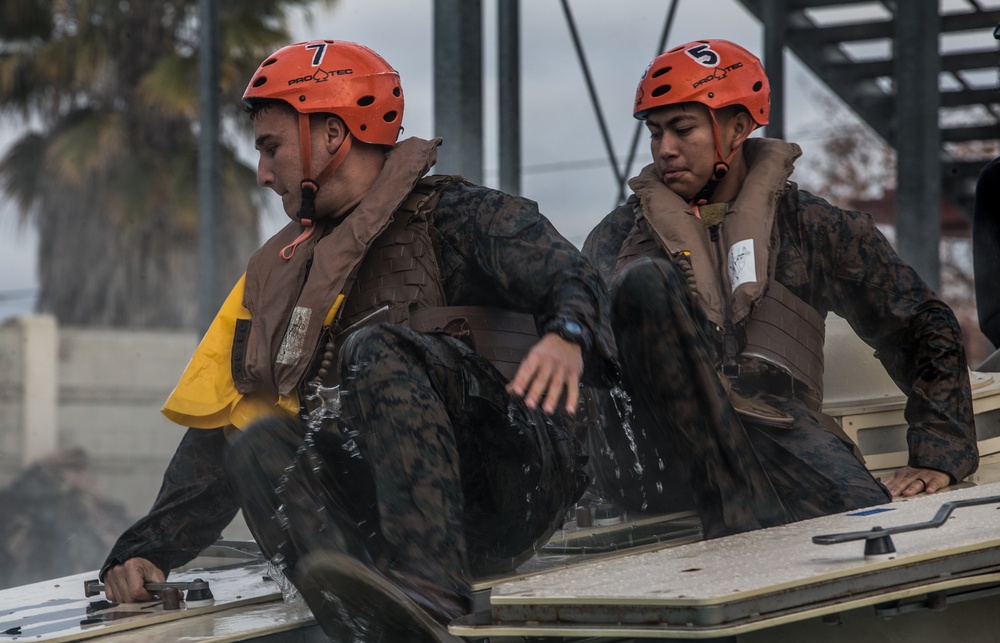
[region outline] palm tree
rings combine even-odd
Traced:
[[[38,229],[39,311],[53,313],[65,325],[194,328],[196,321],[198,44],[197,0],[0,0],[0,116],[14,116],[29,129],[0,161],[0,184],[20,207],[20,218]],[[285,25],[286,11],[312,0],[240,0],[220,7],[222,30],[220,81],[226,132],[246,127],[238,99],[260,59],[289,40]],[[219,271],[222,280],[233,283],[258,242],[257,192],[254,170],[239,162],[232,145],[224,142],[222,168],[223,199]]]

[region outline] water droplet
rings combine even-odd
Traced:
[[[638,477],[642,475],[644,470],[639,453],[639,448],[636,441],[634,432],[630,421],[632,417],[632,407],[630,398],[624,390],[620,387],[616,387],[611,390],[611,394],[621,419],[623,432],[624,432],[634,459],[632,467]]]

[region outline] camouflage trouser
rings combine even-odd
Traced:
[[[249,525],[266,556],[282,555],[294,582],[294,564],[311,550],[326,549],[342,550],[375,566],[392,577],[414,578],[468,597],[470,577],[511,570],[531,556],[558,527],[587,484],[582,450],[561,422],[528,410],[521,400],[506,395],[504,379],[492,365],[460,341],[444,333],[421,333],[399,325],[382,324],[358,330],[346,341],[340,353],[342,413],[313,432],[301,422],[273,419],[255,422],[230,448],[226,463]]]
[[[605,438],[618,460],[618,474],[624,474],[633,502],[637,501],[634,487],[641,487],[647,506],[657,507],[658,494],[670,493],[676,500],[676,491],[663,486],[687,483],[708,538],[887,502],[891,499],[885,487],[875,480],[846,444],[819,423],[799,400],[770,397],[765,401],[795,418],[792,427],[779,428],[741,420],[732,406],[715,369],[708,341],[708,321],[692,298],[681,270],[669,261],[645,259],[627,267],[614,291],[614,326],[622,363],[624,387],[634,399],[633,427],[626,433],[620,421],[605,424]],[[622,477],[604,474],[600,477],[605,486]],[[641,457],[638,468],[626,461],[633,452]]]

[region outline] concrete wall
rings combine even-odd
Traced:
[[[166,420],[159,411],[199,341],[195,333],[79,329],[58,327],[53,317],[41,315],[16,318],[0,326],[0,487],[6,486],[22,469],[58,448],[82,448],[89,456],[97,490],[109,498],[124,504],[133,518],[144,515],[155,497],[165,468],[185,429]],[[242,536],[243,524],[237,519],[234,533],[227,530],[227,537]]]

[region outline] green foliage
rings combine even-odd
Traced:
[[[54,28],[54,14],[49,8],[49,3],[36,0],[5,0],[3,4],[3,13],[4,19],[0,24],[0,39],[6,40],[15,38],[24,40],[36,38],[47,38]]]
[[[185,259],[194,264],[198,219],[197,189],[198,49],[198,0],[0,0],[0,118],[25,124],[27,130],[0,161],[0,184],[19,206],[22,222],[37,226],[40,237],[39,276],[42,286],[40,309],[57,314],[63,323],[177,326],[193,325],[193,282],[173,284],[171,271]],[[239,98],[260,60],[291,39],[285,28],[285,13],[292,8],[307,8],[312,0],[219,0],[221,24],[220,104],[229,125],[247,128]],[[235,279],[257,242],[256,183],[254,169],[241,164],[231,146],[223,145],[223,271],[226,279]],[[91,304],[81,300],[81,291],[100,292]],[[96,288],[80,288],[80,279],[95,281]],[[84,225],[95,234],[81,234]],[[115,285],[99,290],[100,283]]]

